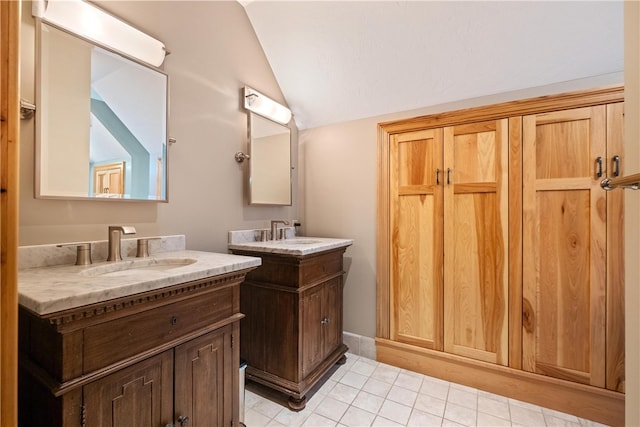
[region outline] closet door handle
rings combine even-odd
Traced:
[[[450,183],[450,178],[451,168],[447,168],[447,184],[448,186],[451,182]]]
[[[601,156],[599,156],[596,158],[596,162],[597,168],[596,175],[598,178],[602,177],[603,173],[603,160]]]
[[[618,177],[620,174],[620,157],[619,155],[615,155],[612,159],[614,168],[613,175],[614,177]]]
[[[440,184],[439,180],[439,176],[440,170],[439,168],[436,168],[436,185],[439,185]]]

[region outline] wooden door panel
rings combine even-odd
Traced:
[[[444,333],[445,351],[489,362],[506,365],[508,361],[508,309],[507,265],[508,254],[506,247],[508,240],[508,123],[506,119],[444,128],[444,167],[451,172],[445,184],[444,209],[445,256]]]
[[[442,171],[442,129],[435,129],[396,135],[393,137],[390,154],[391,162],[391,204],[390,221],[392,238],[390,275],[391,283],[391,331],[392,339],[433,349],[442,349],[442,261],[443,257],[442,208],[442,186],[444,175]]]
[[[603,117],[593,117],[592,107],[541,114],[536,116],[536,179],[543,179],[581,177],[592,176],[594,169],[594,162],[595,158],[588,145],[585,147],[580,144],[590,140],[591,125],[596,126],[602,130],[604,125]],[[576,143],[560,143],[569,139]]]
[[[323,359],[325,358],[342,344],[342,278],[336,278],[323,285],[324,289],[324,295],[322,303],[323,319],[326,323],[323,323]]]
[[[501,170],[496,167],[496,153],[495,130],[488,132],[455,135],[454,157],[456,162],[455,173],[455,179],[457,183],[468,183],[495,182],[500,178],[495,175]]]
[[[324,358],[322,336],[323,331],[322,326],[323,313],[322,309],[323,287],[317,286],[305,294],[302,298],[302,357],[303,361],[302,366],[302,377],[308,375]]]
[[[607,349],[606,360],[606,388],[621,392],[625,391],[625,337],[624,265],[624,191],[619,190],[607,192],[607,320],[606,345]],[[614,156],[620,156],[618,175],[624,177],[624,154],[623,150],[624,118],[624,103],[616,103],[607,106],[607,177],[614,178],[615,166]]]
[[[230,376],[232,372],[231,330],[229,326],[194,339],[175,348],[175,418],[188,417],[188,425],[194,427],[203,427],[213,425],[230,425],[231,421],[232,396],[225,396],[224,391],[232,389]]]
[[[597,157],[606,157],[605,106],[599,106],[523,117],[523,368],[529,371],[603,387],[605,355],[605,311],[606,199],[597,175]]]
[[[173,351],[170,350],[131,366],[85,386],[83,391],[86,410],[86,425],[97,427],[117,427],[121,426],[154,427],[171,423],[173,414]]]
[[[539,273],[538,306],[537,314],[538,320],[537,361],[544,365],[565,368],[580,372],[589,372],[590,341],[589,290],[590,238],[589,195],[588,190],[567,192],[563,191],[547,191],[537,197],[540,236],[544,236],[538,262]]]
[[[402,135],[397,138],[397,145],[398,185],[402,187],[407,186],[426,185],[435,186],[435,171],[442,162],[433,155],[434,151],[439,149],[435,145],[440,142],[434,129],[423,132],[416,132]]]
[[[502,364],[507,364],[502,352],[508,348],[503,334],[506,330],[507,303],[503,273],[506,269],[504,246],[501,235],[495,231],[501,229],[496,214],[496,194],[477,194],[475,195],[456,195],[454,220],[456,225],[455,240],[446,242],[452,246],[454,268],[452,269],[451,288],[447,288],[447,315],[445,319],[445,341],[448,345],[444,348],[450,352],[498,364],[498,354]]]
[[[434,201],[432,196],[418,195],[416,196],[406,196],[400,199],[400,215],[396,240],[395,255],[398,260],[394,270],[396,286],[394,290],[395,313],[395,331],[399,340],[418,344],[430,348],[437,348],[438,323],[435,316],[440,306],[440,287],[439,278],[432,273],[438,270],[439,255],[434,236],[436,232],[433,215]]]

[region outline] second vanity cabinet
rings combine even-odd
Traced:
[[[262,384],[290,396],[288,402],[290,409],[299,410],[305,407],[307,393],[328,371],[334,364],[346,362],[347,346],[342,342],[343,256],[346,246],[304,255],[256,252],[246,249],[231,248],[234,254],[262,257],[262,265],[248,274],[241,288],[241,310],[245,317],[241,322],[241,357],[247,361],[246,378]]]
[[[20,306],[20,426],[133,426],[138,427],[191,426],[237,426],[239,410],[239,347],[235,341],[239,335],[240,307],[240,285],[249,269],[245,269],[41,316]]]

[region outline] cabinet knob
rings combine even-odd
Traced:
[[[177,421],[179,422],[181,427],[186,427],[189,421],[189,417],[187,416],[179,416]]]
[[[330,319],[326,317],[325,317],[321,320],[321,324],[324,325],[326,325],[330,323]]]

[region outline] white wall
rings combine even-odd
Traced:
[[[117,1],[99,1],[98,5],[163,41],[171,53],[166,59],[164,67],[170,78],[170,107],[169,134],[179,141],[168,149],[169,203],[93,201],[67,201],[34,199],[34,120],[22,121],[20,173],[20,245],[107,239],[108,224],[124,224],[136,226],[138,236],[185,234],[188,248],[222,252],[226,252],[227,230],[267,226],[270,219],[299,219],[298,203],[295,197],[291,207],[248,207],[244,195],[244,169],[233,160],[235,152],[246,149],[247,115],[241,107],[242,87],[246,84],[283,103],[281,92],[242,6],[234,1]],[[21,89],[23,98],[34,100],[35,81],[34,70],[34,21],[31,15],[31,2],[24,1],[21,45]],[[297,159],[297,133],[294,128],[293,160]],[[297,180],[297,167],[294,171],[294,186]]]

